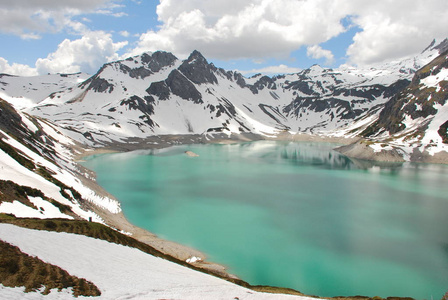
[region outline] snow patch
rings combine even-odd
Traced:
[[[429,87],[438,87],[439,89],[439,84],[441,81],[445,81],[448,80],[448,69],[442,69],[440,72],[435,75],[432,75],[425,78],[420,81],[422,83],[426,86]]]
[[[220,279],[147,254],[137,249],[111,243],[101,240],[75,234],[61,233],[27,229],[8,224],[0,224],[0,235],[2,240],[18,247],[24,252],[32,256],[36,256],[43,261],[59,266],[70,274],[93,282],[100,290],[102,295],[94,298],[99,300],[126,299],[255,299],[299,299],[303,300],[312,298],[288,295],[259,293]],[[35,293],[20,293],[21,288],[5,288],[0,286],[0,299],[67,299],[67,291],[60,293],[53,292],[46,296]],[[91,297],[78,297],[78,299],[91,299]]]

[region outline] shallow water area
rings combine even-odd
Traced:
[[[448,166],[419,164],[379,163],[352,160],[332,150],[335,144],[302,142],[297,143],[262,141],[228,145],[185,145],[158,150],[89,156],[83,164],[97,173],[98,183],[120,200],[126,217],[134,224],[166,238],[201,250],[209,256],[209,260],[228,266],[230,272],[255,285],[271,285],[293,288],[310,295],[329,296],[409,296],[418,299],[440,299],[448,288]],[[192,157],[185,154],[188,149],[200,156]]]

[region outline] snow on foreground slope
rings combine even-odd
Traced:
[[[102,296],[93,298],[87,297],[90,299],[238,299],[313,299],[305,297],[286,295],[259,293],[203,273],[192,270],[162,259],[149,255],[134,248],[127,247],[79,235],[26,229],[8,224],[0,224],[0,238],[6,242],[19,247],[21,251],[62,268],[72,275],[87,279],[95,284],[100,289]],[[0,299],[66,299],[72,297],[68,291],[59,292],[53,291],[46,296],[36,292],[28,293],[23,293],[23,288],[8,288],[0,285]]]

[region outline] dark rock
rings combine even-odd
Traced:
[[[251,86],[249,87],[253,94],[258,94],[258,91],[262,90],[265,88],[271,89],[273,90],[277,89],[277,87],[273,79],[267,76],[262,76],[260,79]]]
[[[167,85],[165,81],[161,81],[157,82],[153,82],[150,86],[146,91],[149,94],[154,95],[159,97],[159,100],[165,100],[169,99],[170,92],[170,88]]]
[[[213,64],[209,64],[206,59],[202,55],[202,54],[195,50],[190,55],[188,59],[182,63],[182,65],[177,69],[187,78],[196,84],[200,84],[209,83],[215,84],[218,82],[216,77],[214,73],[218,70]]]
[[[158,51],[156,52],[155,52],[151,55],[144,53],[141,57],[142,62],[147,65],[147,68],[151,71],[155,73],[160,71],[163,67],[172,66],[175,62],[178,59],[171,53],[162,51]]]
[[[288,83],[285,87],[285,89],[288,89],[297,90],[301,92],[306,95],[313,95],[317,96],[319,94],[314,91],[314,90],[310,88],[309,83],[305,81],[296,81]]]
[[[0,129],[5,132],[13,135],[17,136],[21,135],[24,130],[25,130],[22,125],[22,119],[20,115],[16,111],[9,103],[1,99],[0,100]]]
[[[106,80],[102,78],[100,78],[98,74],[100,74],[103,69],[103,67],[98,73],[97,75],[91,77],[85,81],[79,86],[82,88],[86,88],[84,87],[88,85],[87,90],[92,90],[96,92],[102,93],[106,91],[107,89],[110,94],[114,90],[114,85],[110,83]]]
[[[364,131],[361,135],[368,136],[378,134],[384,131],[388,131],[391,135],[397,133],[405,129],[403,122],[406,116],[410,116],[413,119],[426,118],[437,113],[437,109],[433,106],[437,103],[444,105],[448,98],[448,82],[442,82],[439,84],[443,87],[438,91],[434,88],[429,88],[421,85],[421,80],[429,76],[437,74],[443,69],[448,68],[448,59],[446,58],[448,51],[444,53],[416,72],[410,84],[403,90],[390,99],[385,105],[383,110],[380,112],[378,120]],[[423,123],[418,131],[423,132],[428,123]],[[404,82],[397,85],[403,84]]]
[[[120,65],[120,69],[123,73],[128,74],[132,78],[143,79],[153,74],[153,72],[149,70],[144,67],[134,68],[133,69],[125,65],[121,64]]]
[[[442,139],[443,143],[448,144],[448,120],[440,126],[438,132],[439,135]]]
[[[170,89],[172,93],[186,100],[192,101],[195,103],[199,104],[203,103],[201,94],[189,80],[181,73],[177,70],[173,70],[165,81],[166,84]]]
[[[130,109],[134,110],[138,110],[142,112],[144,114],[139,117],[141,119],[152,128],[157,124],[152,120],[150,116],[154,114],[154,108],[153,101],[150,99],[155,100],[151,97],[143,99],[137,96],[133,96],[129,98],[129,99],[121,101],[120,105],[125,106],[126,106]]]

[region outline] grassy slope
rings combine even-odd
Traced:
[[[0,240],[0,283],[5,286],[10,287],[25,287],[25,292],[37,291],[44,287],[41,294],[49,294],[52,288],[60,291],[69,287],[73,288],[73,294],[75,297],[80,296],[98,296],[102,294],[97,287],[92,283],[83,278],[72,276],[67,272],[59,267],[51,264],[46,263],[35,257],[32,257],[20,251],[20,249]]]
[[[133,247],[138,249],[153,256],[160,257],[173,262],[190,268],[199,271],[218,277],[222,277],[205,270],[193,266],[185,262],[164,254],[161,252],[146,244],[138,241],[131,237],[118,232],[107,226],[97,223],[80,220],[52,219],[47,219],[15,218],[14,216],[6,214],[0,214],[0,223],[8,223],[27,228],[34,229],[79,234],[108,241],[117,244]],[[238,279],[222,278],[241,286],[246,287],[259,292],[289,294],[293,295],[308,296],[293,289],[264,286],[253,286],[246,282]],[[377,297],[372,298],[361,296],[353,297],[337,297],[331,298],[337,300],[346,300],[350,299],[363,300],[371,299],[380,300],[383,298]],[[413,298],[403,298],[389,297],[388,300],[404,300]],[[4,263],[3,258],[0,257],[0,266]],[[318,298],[317,296],[312,296]]]

